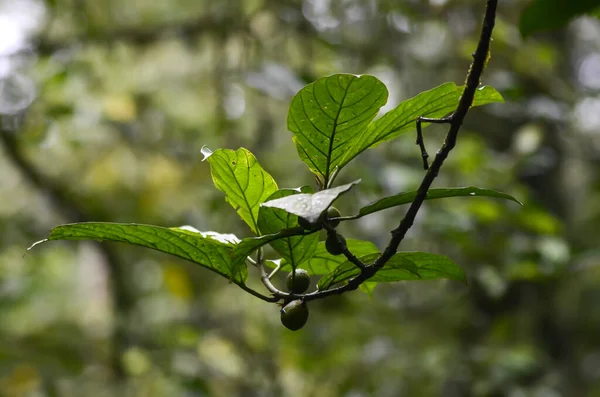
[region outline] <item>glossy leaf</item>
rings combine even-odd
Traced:
[[[317,233],[312,234],[288,237],[272,241],[270,245],[294,268],[312,257],[316,249],[319,238]],[[285,229],[289,229],[294,227],[298,227],[298,217],[283,210],[273,207],[261,206],[259,211],[258,224],[261,234],[273,234]],[[268,200],[272,200],[300,194],[300,190],[290,189],[281,189],[269,196]]]
[[[419,116],[434,118],[443,117],[455,110],[464,88],[453,83],[445,83],[431,90],[423,92],[414,97],[402,102],[395,108],[373,122],[362,134],[355,137],[346,147],[346,153],[339,163],[340,168],[366,149],[376,146],[383,142],[394,139],[406,132],[416,130],[416,121]],[[486,85],[477,89],[472,106],[479,106],[495,102],[503,102],[503,97],[493,88]],[[429,123],[422,123],[423,128]]]
[[[466,277],[462,269],[446,256],[429,253],[419,252],[401,252],[396,254],[387,262],[385,266],[369,279],[369,282],[390,282],[414,280],[451,279],[466,282]],[[350,262],[346,262],[319,280],[318,287],[321,290],[325,290],[337,284],[343,283],[359,274],[360,270]],[[360,258],[363,262],[368,263],[373,261],[377,258],[378,254],[372,254]]]
[[[298,194],[264,202],[262,206],[267,207],[278,208],[295,215],[303,218],[312,223],[316,222],[324,211],[341,195],[349,191],[354,185],[359,183],[360,179],[348,184],[329,189],[322,190],[313,194]]]
[[[219,149],[212,153],[203,152],[211,166],[211,172],[214,184],[217,188],[225,193],[226,199],[250,227],[254,233],[259,234],[259,230],[257,222],[260,205],[272,194],[278,190],[277,184],[270,174],[262,168],[253,154],[245,148],[241,148],[235,151],[228,149]]]
[[[388,92],[384,84],[375,77],[367,75],[336,74],[328,77],[321,78],[303,88],[292,100],[288,116],[288,129],[294,133],[294,142],[301,160],[305,162],[312,172],[323,177],[326,186],[335,169],[340,165],[348,146],[364,131],[377,114],[380,108],[387,102]]]
[[[600,9],[600,0],[534,0],[522,11],[519,23],[519,28],[521,35],[525,37],[537,32],[555,30],[567,25],[570,20],[578,16],[585,14],[597,14]]]
[[[90,240],[122,242],[149,248],[185,259],[215,272],[229,279],[237,284],[243,284],[248,276],[246,267],[239,267],[234,271],[231,258],[231,253],[237,239],[234,235],[224,235],[213,232],[197,232],[188,227],[182,228],[169,228],[147,225],[93,222],[61,225],[53,229],[47,239],[42,240],[34,244],[30,249],[41,243],[54,240]]]
[[[431,189],[427,192],[426,200],[455,197],[487,197],[500,198],[512,201],[522,205],[517,199],[510,195],[490,189],[484,189],[470,186],[472,187],[444,188]],[[361,208],[358,214],[349,218],[355,219],[383,210],[397,206],[411,203],[417,195],[417,191],[402,193],[380,199]]]

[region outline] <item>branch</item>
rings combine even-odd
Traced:
[[[266,297],[259,294],[254,291],[246,291],[268,302],[276,302],[282,299],[288,301],[296,299],[302,299],[303,295],[300,294],[288,293],[281,291],[270,282],[271,275],[267,274],[264,263],[264,260],[262,248],[259,248],[256,262],[260,272],[260,279],[265,287],[273,296],[272,298]]]
[[[492,33],[495,23],[497,0],[488,0],[480,37],[477,48],[473,56],[473,62],[467,76],[465,88],[460,98],[457,108],[453,114],[448,117],[446,122],[450,122],[450,127],[443,144],[419,186],[416,196],[398,227],[392,231],[392,237],[389,244],[381,255],[370,265],[363,269],[359,275],[349,281],[345,285],[325,291],[318,291],[304,296],[305,301],[324,298],[331,295],[338,294],[357,289],[361,284],[377,273],[397,251],[399,245],[404,238],[407,232],[412,226],[419,210],[425,199],[428,191],[451,150],[455,147],[459,131],[472,103],[488,58]]]
[[[238,284],[243,290],[260,299],[267,302],[272,303],[276,302],[280,300],[280,298],[276,297],[268,297],[264,295],[263,295],[249,287],[243,284]]]

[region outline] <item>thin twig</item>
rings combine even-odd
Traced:
[[[452,116],[448,116],[443,118],[429,118],[421,116],[417,118],[416,124],[417,134],[416,144],[420,147],[421,151],[421,155],[424,169],[428,170],[429,166],[428,161],[429,156],[426,150],[423,136],[421,123],[424,122],[435,123],[440,124],[451,123],[452,119]]]
[[[258,298],[263,300],[264,301],[272,303],[276,302],[280,300],[280,298],[275,296],[271,297],[266,297],[268,296],[263,295],[247,286],[243,284],[239,284],[237,285],[245,291]]]
[[[260,273],[260,279],[263,284],[268,291],[272,293],[274,297],[272,301],[276,302],[281,299],[289,299],[301,297],[299,295],[287,293],[280,290],[274,286],[270,280],[270,276],[267,273],[264,264],[263,250],[259,247],[257,254],[257,258],[256,262],[258,266]]]
[[[346,258],[349,261],[360,269],[362,270],[366,268],[368,266],[364,263],[357,257],[351,252],[349,250],[347,246],[348,245],[345,245],[342,253]],[[330,234],[338,234],[337,231],[326,223],[324,223],[324,227],[327,231],[329,237]]]
[[[271,273],[268,274],[268,278],[269,280],[273,278],[279,271],[281,268],[281,262],[280,262],[276,265],[275,269],[272,270]]]

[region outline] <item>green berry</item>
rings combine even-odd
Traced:
[[[331,255],[341,255],[346,247],[346,241],[344,237],[336,233],[328,233],[327,238],[325,243],[326,249]]]
[[[306,270],[298,268],[287,276],[286,283],[288,291],[296,294],[300,294],[306,291],[310,284],[310,275]]]
[[[341,215],[340,211],[336,208],[332,206],[328,208],[326,217],[327,217],[329,225],[334,228],[338,226],[340,222],[340,220],[329,220],[332,218],[337,218],[341,217]]]
[[[300,217],[298,217],[298,223],[303,229],[307,230],[314,231],[318,230],[322,228],[322,223],[320,219],[316,222],[313,223],[304,218]]]
[[[308,319],[309,312],[306,303],[301,300],[294,300],[285,305],[281,310],[281,321],[284,326],[289,329],[293,331],[299,330],[305,325]]]

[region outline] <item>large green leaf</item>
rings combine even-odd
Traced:
[[[346,152],[338,164],[340,168],[366,149],[376,146],[383,142],[394,139],[408,131],[415,130],[418,117],[424,117],[437,118],[442,117],[454,111],[458,105],[459,100],[464,88],[453,83],[445,83],[431,90],[423,92],[414,97],[402,102],[395,108],[373,122],[361,135],[357,135],[345,147]],[[503,102],[503,97],[493,88],[486,85],[477,89],[472,106],[479,106],[495,102]],[[422,123],[423,128],[429,123]]]
[[[490,197],[507,199],[522,205],[517,199],[510,195],[490,189],[484,189],[470,186],[472,187],[448,188],[444,188],[430,189],[427,194],[426,200],[455,197]],[[417,195],[417,191],[402,193],[380,199],[361,208],[358,214],[348,218],[353,219],[357,219],[364,216],[383,210],[397,206],[411,203]]]
[[[320,241],[317,246],[313,256],[306,262],[302,264],[302,268],[306,270],[312,275],[326,275],[343,263],[347,261],[346,257],[342,255],[335,256],[328,253],[325,246],[325,241]],[[379,253],[378,249],[372,242],[353,239],[346,239],[347,247],[355,256],[360,257],[364,256],[368,254]],[[289,269],[290,267],[289,262],[282,260],[281,265],[282,269]]]
[[[273,240],[270,244],[283,258],[295,268],[300,264],[311,258],[315,251],[319,238],[318,232],[313,234],[296,236]],[[259,211],[258,224],[261,234],[273,234],[285,229],[289,229],[294,227],[298,227],[298,217],[283,210],[273,207],[261,206]],[[272,200],[300,194],[301,190],[291,189],[281,189],[269,196],[268,200]]]
[[[214,184],[217,188],[225,193],[226,199],[255,233],[259,235],[259,229],[257,223],[260,204],[264,202],[271,194],[278,190],[277,184],[270,174],[262,168],[253,154],[245,148],[241,148],[235,151],[228,149],[219,149],[207,155],[207,159],[211,166],[211,172]]]
[[[396,254],[387,262],[385,266],[369,279],[369,282],[390,282],[414,280],[451,279],[466,282],[466,277],[462,269],[446,256],[429,253],[419,252],[401,252]],[[319,281],[318,286],[319,290],[325,290],[337,284],[342,283],[356,276],[360,273],[359,269],[351,263],[347,261]],[[364,263],[369,263],[375,260],[379,254],[371,254],[360,258]]]
[[[197,232],[190,228],[167,228],[149,225],[112,223],[92,222],[61,225],[51,230],[49,237],[36,243],[31,248],[40,243],[55,240],[90,240],[122,242],[149,248],[188,260],[217,273],[240,285],[244,284],[248,275],[246,267],[239,266],[234,272],[231,257],[231,253],[237,239],[232,235],[224,235],[212,232]]]
[[[306,193],[298,194],[267,201],[261,205],[267,207],[277,208],[303,218],[312,223],[316,222],[324,211],[341,195],[349,191],[352,187],[360,182],[360,179],[353,182],[333,188],[322,190],[314,194]]]
[[[379,110],[387,101],[388,92],[384,84],[375,77],[367,75],[336,74],[328,77],[321,78],[303,88],[292,100],[288,116],[288,129],[294,133],[294,142],[300,157],[308,166],[312,172],[322,177],[327,185],[335,169],[340,165],[349,144],[364,131],[377,114]]]
[[[572,19],[578,16],[588,13],[598,15],[600,8],[600,0],[534,0],[525,8],[521,14],[519,25],[520,32],[524,37],[540,31],[554,30],[563,27]]]

